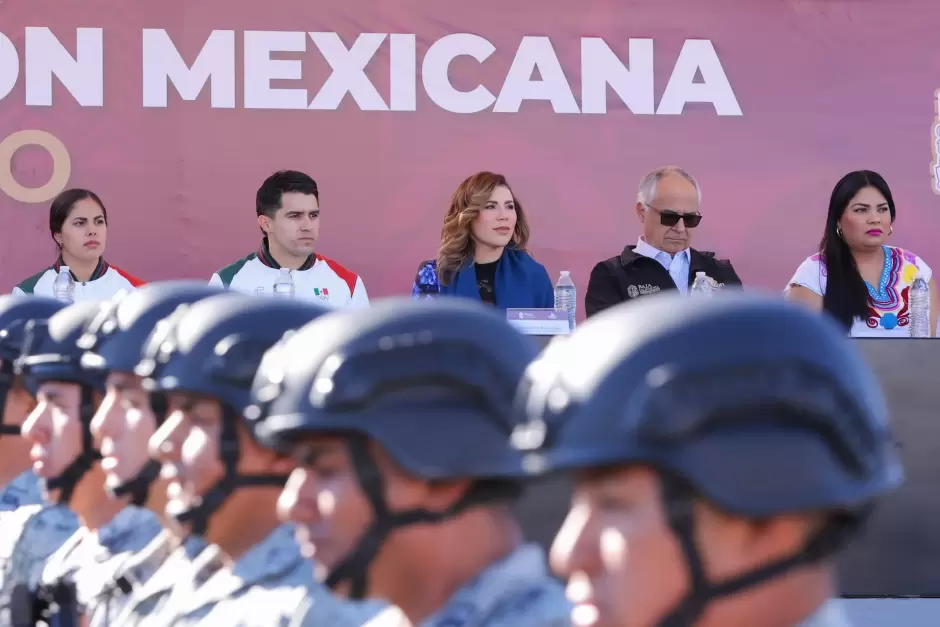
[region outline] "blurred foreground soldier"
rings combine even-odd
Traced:
[[[129,499],[111,500],[105,488],[105,478],[90,427],[91,420],[102,397],[104,378],[101,373],[85,369],[80,362],[83,351],[77,344],[88,326],[103,310],[116,306],[114,301],[78,303],[57,313],[44,323],[31,322],[27,325],[25,347],[16,367],[27,387],[36,391],[37,405],[22,427],[23,436],[33,443],[31,454],[37,474],[43,479],[49,499],[62,507],[66,507],[78,518],[79,528],[48,560],[43,569],[37,594],[39,605],[34,605],[34,619],[42,618],[56,625],[76,624],[82,615],[94,609],[103,585],[122,562],[148,544],[159,531],[159,522],[150,511],[129,504]]]
[[[0,441],[0,463],[7,478],[15,477],[4,489],[3,497],[8,511],[0,511],[0,625],[15,624],[11,615],[31,607],[29,590],[37,582],[46,559],[77,527],[77,520],[67,509],[53,506],[45,502],[37,477],[30,468],[29,443],[19,435],[22,424],[35,406],[35,398],[14,370],[14,364],[22,352],[27,323],[33,319],[44,320],[65,306],[60,302],[40,297],[3,297],[0,316],[0,392],[4,397]]]
[[[293,466],[293,461],[261,446],[251,436],[241,412],[249,403],[252,382],[264,352],[291,329],[300,327],[326,310],[307,302],[222,295],[199,301],[152,337],[135,372],[145,378],[144,385],[151,393],[167,394],[168,417],[151,440],[151,447],[164,459],[163,474],[169,481],[166,515],[183,531],[198,535],[211,545],[195,559],[190,570],[182,573],[164,569],[150,580],[159,585],[167,576],[174,586],[165,602],[148,617],[128,616],[119,625],[228,625],[261,626],[282,624],[316,584],[289,527],[279,523],[275,504]]]
[[[37,476],[30,470],[29,443],[21,437],[21,426],[35,405],[35,400],[14,373],[14,362],[20,356],[26,323],[32,319],[44,320],[64,307],[64,303],[50,298],[18,296],[0,296],[0,517],[4,512],[28,505],[35,505],[44,503]],[[0,556],[7,555],[1,549]]]
[[[413,624],[425,626],[473,625],[478,627],[567,625],[570,608],[558,583],[549,576],[542,549],[523,542],[521,529],[509,507],[522,491],[522,457],[510,446],[512,402],[518,382],[536,352],[533,344],[508,326],[504,319],[480,305],[461,300],[409,301],[395,299],[376,304],[371,311],[326,316],[289,336],[265,358],[255,383],[259,438],[293,454],[298,463],[280,501],[282,516],[296,524],[303,549],[325,567],[324,582],[336,592],[354,599],[387,599]],[[322,625],[315,599],[294,624]],[[370,624],[402,624],[401,616],[383,615]]]
[[[181,306],[221,293],[221,289],[190,281],[169,281],[145,285],[125,297],[114,307],[103,309],[78,342],[84,353],[80,362],[87,371],[100,371],[106,378],[106,396],[90,425],[101,454],[106,488],[112,499],[130,499],[133,506],[145,507],[162,521],[166,505],[166,481],[159,478],[160,464],[149,456],[148,442],[166,416],[166,400],[163,394],[150,394],[143,389],[141,379],[134,372],[146,342],[156,326]],[[192,536],[186,539],[165,528],[149,545],[120,564],[103,587],[93,612],[86,614],[90,626],[116,625],[116,618],[131,595],[140,591],[156,570],[165,564],[174,572],[187,568],[193,557],[206,546],[200,537]],[[156,600],[168,589],[152,592],[145,598]]]
[[[574,624],[619,627],[846,626],[837,601],[835,557],[870,514],[875,500],[899,487],[903,473],[890,436],[885,403],[871,370],[833,322],[776,299],[741,294],[695,303],[676,296],[656,296],[594,317],[562,344],[550,347],[530,368],[517,407],[528,423],[531,468],[577,473],[573,505],[552,549],[552,564],[567,580]]]

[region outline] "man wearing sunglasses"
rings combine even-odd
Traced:
[[[590,316],[622,302],[665,290],[678,290],[682,293],[688,292],[698,272],[703,272],[720,285],[741,285],[740,280],[729,261],[716,258],[715,253],[691,249],[692,234],[703,218],[700,212],[701,192],[695,179],[687,171],[675,166],[665,166],[648,173],[641,182],[638,189],[636,209],[643,231],[636,245],[628,245],[621,254],[599,263],[592,270],[585,298],[585,315]]]

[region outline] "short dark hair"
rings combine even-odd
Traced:
[[[258,216],[265,215],[271,218],[282,206],[282,196],[286,193],[298,193],[306,195],[313,195],[319,202],[319,195],[317,183],[307,174],[297,171],[286,170],[276,172],[267,178],[258,190],[256,197],[256,212]]]
[[[106,225],[108,220],[107,210],[98,196],[93,192],[86,189],[75,188],[63,191],[54,198],[50,207],[49,218],[49,224],[50,234],[55,242],[54,235],[61,233],[64,223],[68,218],[75,204],[81,200],[90,199],[97,203],[101,209]]]

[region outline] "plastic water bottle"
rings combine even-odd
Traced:
[[[696,276],[691,287],[692,294],[700,294],[710,296],[713,294],[714,288],[711,280],[705,272],[698,271],[700,272],[696,272]]]
[[[287,298],[294,298],[295,292],[295,287],[289,268],[280,268],[278,276],[273,286],[273,292],[276,297]]]
[[[68,266],[61,265],[53,284],[53,293],[55,298],[61,302],[70,303],[74,303],[74,295],[75,283]]]
[[[554,308],[568,310],[569,328],[573,331],[576,325],[576,314],[577,300],[576,289],[568,271],[561,271],[560,277],[556,283],[554,289]]]
[[[930,337],[930,298],[929,285],[919,273],[915,278],[910,290],[909,302],[910,304],[910,336],[916,338],[925,338]]]

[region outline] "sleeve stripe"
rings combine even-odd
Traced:
[[[146,284],[146,282],[130,274],[118,267],[113,265],[109,266],[113,269],[123,277],[134,287],[139,287]]]
[[[350,297],[352,297],[355,292],[356,284],[359,277],[354,273],[335,261],[331,259],[318,255],[318,259],[323,260],[335,274],[346,283],[349,290]]]

